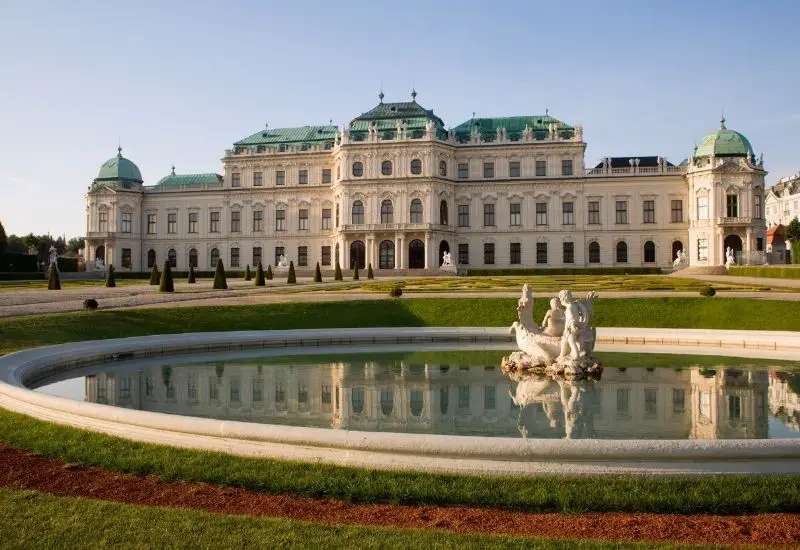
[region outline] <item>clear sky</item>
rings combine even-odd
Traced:
[[[550,114],[570,124],[584,124],[587,166],[604,156],[661,155],[680,163],[704,135],[716,129],[723,108],[728,127],[743,132],[765,160],[769,183],[800,170],[800,40],[800,0],[740,1],[506,1],[306,1],[0,0],[0,218],[8,233],[48,232],[78,237],[84,233],[84,192],[104,161],[115,155],[120,140],[124,155],[140,167],[146,184],[155,184],[175,163],[178,173],[220,172],[223,152],[237,140],[262,128],[345,122],[376,105],[381,82],[387,101],[407,101],[413,84],[420,102],[453,127],[471,116],[498,116]]]

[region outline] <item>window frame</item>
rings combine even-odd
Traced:
[[[221,218],[220,211],[211,211],[209,214],[209,233],[220,233],[220,228]]]
[[[495,203],[483,203],[483,227],[496,227],[495,210]]]
[[[457,204],[458,216],[458,227],[470,227],[470,204]]]
[[[536,265],[548,265],[548,243],[545,241],[540,241],[536,243]]]
[[[483,162],[483,179],[493,179],[495,176],[495,164],[492,160],[492,162]]]
[[[177,234],[177,212],[167,212],[167,234]]]
[[[393,173],[393,164],[391,160],[386,159],[381,162],[381,176],[391,176]]]
[[[568,225],[570,226],[575,225],[574,220],[574,201],[567,201],[562,203],[562,225]]]
[[[683,223],[683,199],[671,199],[671,223]]]
[[[575,264],[575,243],[572,241],[564,241],[562,244],[562,264]]]
[[[422,174],[423,166],[421,159],[416,158],[411,160],[410,165],[410,171],[412,175],[418,175]]]
[[[628,216],[628,200],[615,200],[615,225],[626,225],[629,223]]]
[[[509,242],[509,265],[522,265],[522,251],[520,242]]]
[[[305,231],[309,230],[309,209],[305,208],[300,208],[302,209],[298,209],[298,230]]]
[[[648,224],[656,224],[655,205],[655,199],[647,199],[642,202],[642,209],[643,223]]]
[[[535,202],[535,209],[536,213],[535,218],[535,224],[538,226],[547,226],[548,224],[547,208],[548,204],[547,202]]]
[[[535,176],[540,177],[547,177],[547,160],[535,160]]]
[[[286,231],[286,209],[276,209],[275,212],[276,213],[275,218],[276,223],[275,228],[276,231]]]
[[[521,203],[509,203],[509,225],[512,227],[522,227],[522,220]]]
[[[188,212],[188,233],[195,234],[199,233],[199,212]]]
[[[495,265],[496,258],[495,257],[495,244],[490,242],[485,242],[483,249],[484,254],[483,261],[484,265]]]
[[[521,161],[509,161],[509,178],[521,178]]]

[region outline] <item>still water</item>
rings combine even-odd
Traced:
[[[752,439],[800,437],[800,371],[792,365],[747,359],[607,353],[601,357],[606,367],[600,379],[575,381],[537,376],[513,380],[499,370],[503,351],[432,352],[272,358],[217,358],[213,361],[182,361],[174,357],[120,362],[94,368],[84,376],[42,384],[36,390],[69,398],[133,409],[191,416],[272,424],[369,431],[537,438],[658,439]]]

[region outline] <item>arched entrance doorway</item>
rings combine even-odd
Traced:
[[[105,262],[105,247],[103,246],[98,246],[95,251],[95,259],[101,259]]]
[[[733,234],[725,237],[723,244],[722,259],[724,263],[725,259],[725,255],[729,247],[734,250],[734,257],[737,263],[741,263],[741,253],[743,249],[743,245],[742,240],[738,235]]]
[[[678,252],[684,249],[683,245],[684,244],[680,241],[675,240],[672,244],[672,251],[671,260],[674,261],[677,257]]]
[[[389,240],[383,240],[379,246],[379,269],[393,269],[395,266],[395,249],[393,241]]]
[[[449,243],[445,240],[440,241],[439,249],[438,264],[440,267],[443,263],[443,256],[445,252],[450,252]]]
[[[363,241],[353,241],[350,246],[350,270],[357,266],[360,270],[365,268],[365,245]]]
[[[414,239],[409,244],[409,254],[408,269],[423,269],[425,266],[425,245],[420,239]]]

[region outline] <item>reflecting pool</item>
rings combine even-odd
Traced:
[[[485,350],[355,354],[337,356],[251,357],[217,354],[212,361],[165,357],[109,363],[76,373],[74,378],[41,382],[36,390],[65,397],[133,409],[217,419],[350,430],[528,438],[665,439],[755,439],[800,437],[800,370],[779,361],[711,357],[609,353],[602,354],[606,368],[599,380],[570,380],[536,376],[511,378],[500,371],[500,360],[509,351]]]

